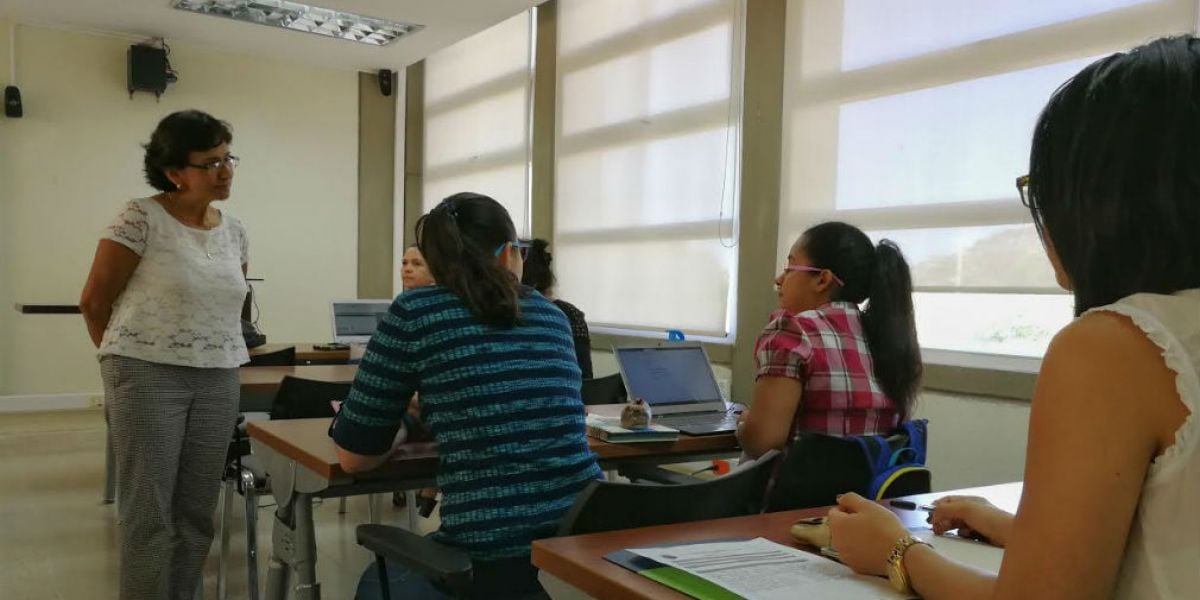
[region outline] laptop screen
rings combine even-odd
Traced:
[[[621,367],[630,397],[642,398],[652,406],[721,402],[721,395],[706,355],[699,345],[676,346],[665,345],[660,347],[616,348],[616,357]]]
[[[335,341],[351,343],[365,343],[375,331],[378,324],[387,313],[392,301],[388,300],[360,300],[356,301],[334,302],[332,306],[333,325]]]

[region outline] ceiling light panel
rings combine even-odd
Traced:
[[[385,46],[404,36],[423,29],[424,25],[397,22],[283,0],[173,0],[173,7],[180,10],[201,14],[223,17],[240,21],[310,33],[362,43],[374,46]]]

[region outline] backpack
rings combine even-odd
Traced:
[[[862,450],[871,474],[870,482],[863,495],[874,500],[924,493],[929,493],[931,486],[931,473],[926,467],[927,419],[906,421],[897,431],[905,433],[899,438],[906,441],[896,448],[882,435],[852,437]]]
[[[928,420],[916,420],[905,423],[888,435],[838,437],[812,432],[803,432],[798,435],[771,479],[766,495],[766,512],[836,505],[836,495],[853,491],[874,500],[931,492],[931,474],[925,466]]]

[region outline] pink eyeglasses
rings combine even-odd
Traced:
[[[833,280],[841,287],[845,286],[844,282],[835,274],[827,269],[818,268],[809,266],[788,265],[784,267],[784,272],[805,272],[818,273],[829,272]]]

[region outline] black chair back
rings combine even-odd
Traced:
[[[289,347],[277,351],[250,356],[250,361],[243,366],[296,366],[296,347]]]
[[[558,536],[573,535],[755,514],[761,512],[763,495],[768,479],[779,456],[778,451],[772,451],[751,463],[746,463],[732,473],[716,479],[699,483],[668,486],[595,481],[582,491],[560,525]]]
[[[335,416],[331,401],[344,401],[349,394],[352,385],[348,383],[337,383],[309,380],[285,375],[271,405],[270,419],[326,418]]]
[[[599,378],[583,380],[581,390],[583,405],[617,404],[625,402],[627,398],[626,389],[620,373]]]
[[[850,492],[867,495],[873,478],[873,473],[861,446],[853,437],[842,438],[815,433],[801,433],[783,458],[766,498],[766,512],[830,506],[836,504],[837,495]],[[931,483],[928,471],[921,468],[920,472],[907,473],[886,487],[884,498],[931,492]],[[909,444],[908,434],[896,433],[885,438],[891,449],[899,449]]]

